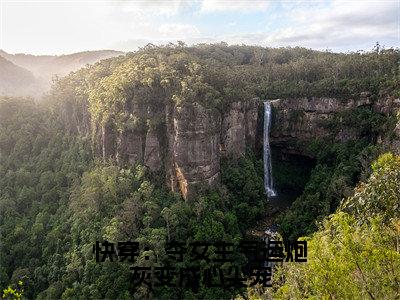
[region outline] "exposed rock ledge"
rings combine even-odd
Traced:
[[[147,121],[157,119],[161,121],[156,130],[148,128],[137,130],[125,130],[120,134],[109,123],[100,129],[94,128],[97,138],[96,146],[98,154],[105,159],[112,158],[116,159],[121,163],[133,164],[137,163],[144,164],[154,171],[165,171],[167,184],[174,191],[180,192],[186,200],[200,187],[204,185],[211,186],[219,183],[220,177],[220,158],[229,155],[235,157],[244,154],[246,146],[254,148],[255,144],[260,100],[256,99],[251,99],[247,101],[232,103],[228,110],[222,113],[216,109],[206,108],[198,103],[187,103],[177,107],[170,105],[156,109],[151,107],[145,108],[136,107],[127,113],[138,116],[146,116]]]
[[[107,159],[114,159],[121,163],[133,165],[137,163],[144,164],[154,171],[164,173],[167,185],[174,191],[181,193],[186,200],[202,185],[210,186],[220,183],[220,157],[229,156],[238,157],[245,152],[246,147],[255,148],[262,151],[262,101],[255,98],[245,101],[232,103],[224,112],[204,107],[198,103],[188,103],[181,106],[166,105],[161,107],[134,105],[126,109],[127,115],[144,119],[141,126],[118,132],[112,123],[101,126],[94,124],[91,130],[97,155]],[[373,102],[368,93],[363,93],[358,101],[350,100],[344,101],[333,98],[314,98],[278,99],[271,101],[273,110],[273,124],[270,136],[271,144],[285,152],[313,157],[314,153],[308,153],[304,145],[316,138],[331,137],[339,141],[357,139],[360,134],[351,128],[344,128],[335,133],[320,125],[322,121],[332,118],[336,113],[366,105],[376,112],[386,115],[395,115],[400,107],[400,99],[387,96]],[[384,144],[391,150],[397,152],[400,148],[400,124],[399,122],[390,141],[378,136],[377,142]],[[75,116],[66,110],[66,117],[78,120],[79,129],[89,128],[90,116]]]
[[[310,153],[301,145],[307,145],[308,142],[316,138],[330,137],[338,141],[354,140],[360,137],[360,133],[353,128],[348,128],[344,127],[338,132],[333,132],[326,127],[322,126],[325,121],[333,118],[335,114],[341,112],[363,106],[366,106],[376,112],[387,116],[392,115],[396,115],[400,108],[400,99],[388,96],[382,97],[373,102],[368,92],[364,92],[361,96],[359,100],[350,99],[345,101],[333,98],[319,98],[315,97],[290,99],[280,99],[272,100],[271,104],[273,108],[273,124],[271,134],[271,143],[287,152],[314,157],[315,153]],[[398,123],[394,134],[394,138],[389,141],[385,141],[378,137],[378,142],[386,144],[389,149],[396,152],[399,151],[400,141],[400,123]]]

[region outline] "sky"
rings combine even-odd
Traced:
[[[301,46],[314,49],[341,52],[364,50],[371,50],[377,42],[384,47],[400,47],[400,0],[340,0],[297,1],[285,0],[139,0],[0,0],[0,48],[10,53],[51,54],[64,54],[89,50],[112,49],[126,51],[133,51],[147,43],[164,44],[180,40],[190,44],[205,42],[211,43],[223,41],[229,44],[246,44],[272,47]]]

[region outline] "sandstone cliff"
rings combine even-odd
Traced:
[[[400,99],[388,96],[383,96],[374,101],[368,92],[361,93],[361,97],[357,100],[350,99],[346,100],[341,100],[334,98],[318,98],[314,97],[290,99],[277,99],[271,101],[273,109],[273,125],[271,133],[271,142],[274,146],[287,153],[299,154],[312,157],[316,154],[307,151],[307,144],[314,139],[330,138],[339,142],[354,140],[360,137],[362,133],[354,126],[340,126],[339,130],[334,130],[326,125],[341,113],[353,111],[358,108],[365,107],[376,113],[386,117],[395,117],[400,108]],[[399,150],[400,142],[400,123],[398,123],[393,133],[390,137],[378,136],[376,142],[384,144],[389,150],[396,152]]]
[[[177,106],[171,104],[159,105],[139,103],[125,106],[126,118],[124,126],[118,129],[111,121],[102,126],[93,123],[90,130],[90,117],[86,109],[79,113],[69,108],[65,112],[72,124],[76,124],[76,131],[90,133],[93,138],[94,149],[98,156],[115,160],[122,164],[132,165],[139,163],[148,167],[153,171],[165,174],[166,184],[174,191],[181,193],[185,199],[190,199],[197,189],[203,186],[212,186],[218,184],[220,179],[220,159],[225,156],[238,157],[245,153],[246,146],[262,152],[263,102],[255,97],[246,101],[232,103],[223,113],[215,108],[207,108],[198,103],[187,103]],[[334,98],[315,98],[317,97],[272,100],[273,116],[273,125],[270,134],[270,141],[275,150],[285,154],[293,154],[311,158],[315,157],[316,153],[310,153],[307,146],[313,139],[330,138],[337,141],[355,140],[363,134],[352,126],[340,126],[334,130],[325,124],[342,113],[364,107],[385,117],[395,116],[400,107],[400,99],[386,96],[373,101],[368,93],[363,93],[358,100],[341,100]],[[375,142],[380,143],[389,150],[397,152],[400,147],[400,122],[392,130],[391,136],[375,136]]]
[[[232,103],[226,111],[222,112],[213,108],[207,108],[198,103],[187,103],[177,106],[170,104],[159,107],[143,106],[137,105],[131,108],[127,108],[127,112],[133,119],[136,117],[141,119],[141,125],[137,125],[132,128],[125,126],[123,130],[119,130],[110,122],[100,127],[95,124],[92,130],[95,138],[94,144],[97,154],[105,159],[116,159],[119,163],[132,165],[139,163],[148,167],[153,171],[164,172],[166,176],[166,183],[173,191],[180,192],[186,200],[199,188],[205,185],[212,186],[219,183],[220,175],[220,159],[224,156],[230,156],[237,157],[245,153],[246,147],[254,148],[256,143],[256,136],[260,101],[256,99],[251,99],[247,101]]]

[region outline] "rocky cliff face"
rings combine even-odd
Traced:
[[[262,104],[259,99],[255,98],[247,102],[236,102],[231,104],[231,108],[223,115],[221,129],[221,153],[238,156],[245,152],[246,145],[254,149],[258,122],[263,121],[258,119],[259,106]]]
[[[171,123],[168,129],[170,162],[169,174],[171,186],[175,191],[177,186],[184,197],[189,198],[195,187],[202,184],[213,185],[218,181],[220,169],[220,151],[219,146],[220,142],[221,120],[221,116],[217,110],[204,108],[200,104],[195,103],[173,108],[171,119]]]
[[[308,156],[312,156],[312,153],[308,153],[306,148],[301,147],[316,138],[324,138],[332,135],[331,131],[323,126],[323,122],[333,118],[335,113],[350,109],[353,105],[349,102],[342,102],[333,98],[313,98],[282,99],[278,99],[271,101],[273,112],[273,126],[270,134],[271,140],[271,144],[288,153],[299,154]],[[337,138],[341,140],[355,138],[354,133],[348,131]]]
[[[110,122],[99,128],[95,126],[92,130],[95,134],[95,146],[97,153],[105,159],[115,159],[122,164],[128,164],[132,165],[139,163],[147,166],[154,171],[165,171],[167,184],[173,191],[180,192],[185,199],[189,199],[202,186],[212,186],[219,183],[220,175],[220,159],[224,156],[230,156],[237,157],[245,153],[246,147],[255,148],[259,106],[261,102],[257,99],[251,99],[247,101],[232,103],[228,110],[222,113],[216,109],[207,108],[198,103],[186,103],[180,106],[166,105],[162,107],[143,107],[139,105],[127,109],[132,118],[141,117],[143,126],[137,126],[131,129],[127,128],[118,131]],[[155,122],[157,125],[148,125]]]
[[[125,108],[127,119],[123,128],[118,130],[111,121],[103,126],[92,124],[91,134],[94,139],[94,148],[98,155],[106,159],[114,159],[121,164],[133,165],[137,163],[145,165],[154,171],[165,174],[166,183],[173,191],[180,192],[185,199],[190,199],[197,189],[205,185],[210,186],[218,184],[220,179],[220,159],[225,156],[238,157],[244,153],[247,146],[262,152],[263,102],[256,98],[245,101],[232,103],[228,109],[223,112],[211,108],[207,108],[198,103],[187,103],[180,106],[175,106],[171,104],[156,106],[142,104],[128,105]],[[368,93],[363,93],[358,101],[350,100],[344,101],[333,98],[316,98],[276,99],[271,102],[272,106],[273,125],[270,134],[271,145],[277,150],[284,154],[313,158],[315,154],[308,151],[307,146],[312,139],[328,137],[338,141],[354,140],[360,137],[360,132],[351,127],[341,126],[338,131],[322,125],[332,119],[339,113],[362,107],[367,107],[377,113],[387,116],[394,116],[400,108],[400,99],[392,97],[383,97],[373,102]],[[396,153],[400,148],[400,123],[398,123],[390,139],[381,136],[377,136],[377,141]],[[89,121],[80,113],[75,123],[81,124],[77,131],[86,131]],[[78,119],[85,119],[84,123]]]
[[[400,99],[392,96],[381,97],[378,101],[372,104],[373,110],[382,114],[386,116],[394,116],[397,121],[394,129],[389,138],[387,137],[379,136],[377,142],[382,144],[389,150],[397,154],[400,154],[400,121],[399,117],[400,111]]]
[[[316,154],[308,152],[306,148],[307,145],[312,139],[329,137],[337,141],[342,142],[359,138],[361,133],[354,128],[345,126],[341,127],[339,131],[331,130],[328,126],[324,126],[328,121],[333,119],[338,113],[349,111],[362,107],[368,107],[373,111],[387,117],[395,115],[400,108],[400,100],[393,97],[382,97],[375,101],[373,101],[368,93],[362,93],[359,100],[354,100],[350,99],[345,101],[333,98],[319,98],[315,97],[290,99],[279,99],[271,101],[273,109],[273,125],[271,133],[271,143],[282,151],[287,153],[298,154],[312,157]],[[400,122],[390,140],[379,137],[377,142],[386,144],[391,151],[398,151],[400,143]]]

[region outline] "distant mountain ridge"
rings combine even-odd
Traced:
[[[1,56],[0,57],[0,95],[16,95],[15,91],[17,90],[23,92],[22,94],[36,94],[36,83],[37,81],[33,73],[26,69],[16,65],[10,61]]]
[[[53,78],[56,76],[62,77],[73,71],[77,70],[89,64],[93,64],[103,59],[114,57],[124,54],[124,52],[109,50],[86,51],[65,55],[45,55],[17,54],[10,54],[0,49],[0,95],[17,96],[28,96],[39,97],[44,93],[49,90]]]

